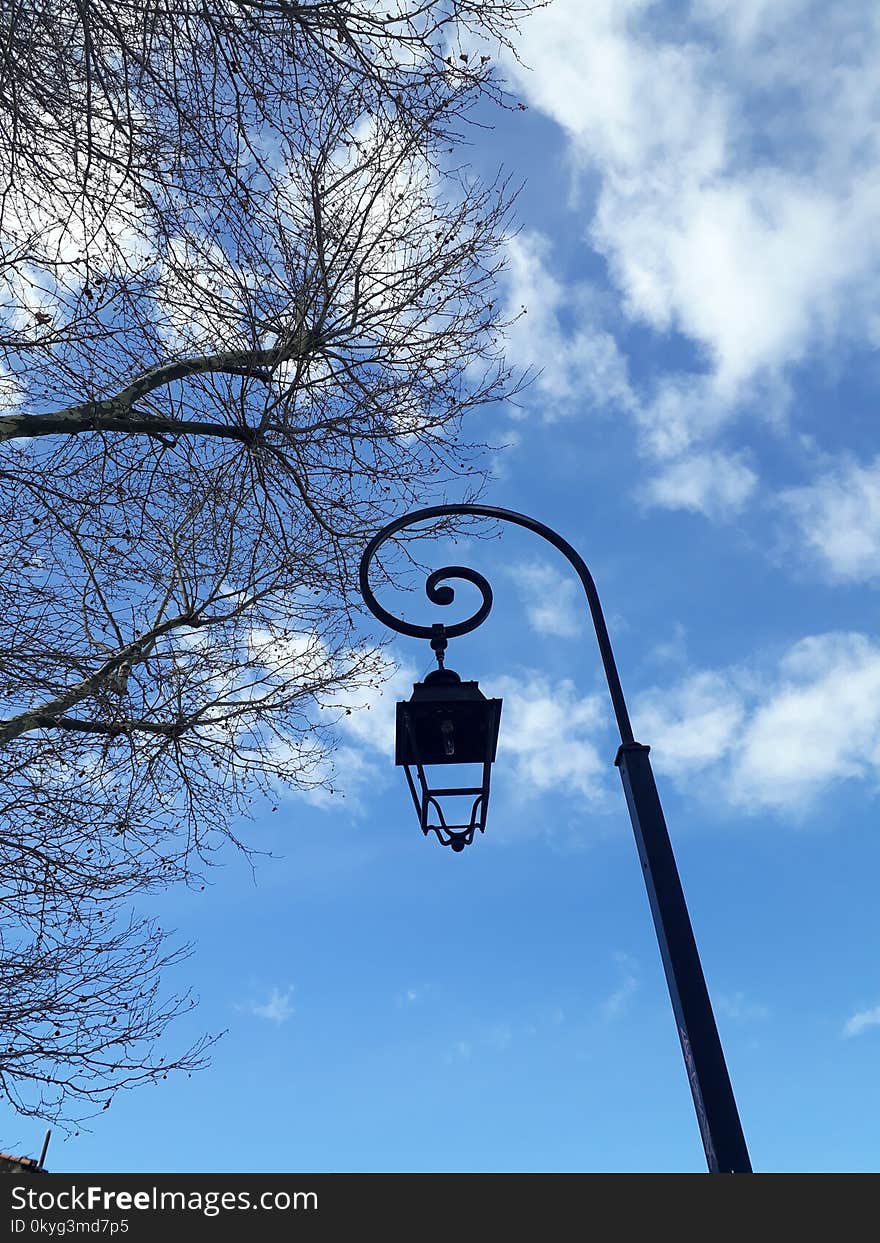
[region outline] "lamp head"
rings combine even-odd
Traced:
[[[440,842],[458,852],[472,842],[476,828],[484,832],[488,802],[491,767],[496,755],[502,700],[486,698],[475,681],[464,682],[457,673],[442,666],[414,685],[411,699],[397,704],[395,763],[404,768],[423,833],[435,832]],[[471,784],[431,788],[424,769],[447,765],[480,765]],[[459,823],[450,823],[439,799],[468,797],[471,801],[469,819]],[[436,815],[437,823],[432,823],[432,812]]]

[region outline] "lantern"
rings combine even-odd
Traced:
[[[484,832],[488,805],[491,765],[495,759],[502,701],[484,697],[476,681],[463,682],[457,673],[442,666],[414,685],[412,698],[397,704],[395,764],[403,766],[423,834],[434,832],[441,843],[459,852],[472,842],[476,829]],[[441,785],[432,788],[425,773],[425,768],[450,765],[479,766],[472,782],[461,786]],[[439,799],[470,798],[470,816],[462,822],[449,822]]]

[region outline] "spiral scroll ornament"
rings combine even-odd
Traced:
[[[429,639],[442,665],[442,652],[445,647],[445,640],[471,632],[481,625],[489,615],[493,602],[492,588],[484,575],[470,568],[456,565],[443,567],[431,572],[426,579],[425,592],[430,603],[446,607],[455,601],[455,589],[447,584],[447,580],[454,579],[466,581],[477,587],[481,595],[480,605],[471,616],[461,621],[450,624],[419,625],[394,616],[379,603],[369,584],[369,571],[371,563],[380,547],[399,530],[422,520],[434,511],[417,511],[389,524],[376,534],[366,548],[361,560],[359,572],[360,591],[368,608],[385,626],[399,633],[412,637]]]

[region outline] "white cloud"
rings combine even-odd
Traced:
[[[829,632],[800,639],[769,666],[692,671],[673,683],[648,689],[633,699],[632,712],[637,738],[651,745],[654,767],[686,790],[693,790],[693,773],[701,773],[700,788],[731,808],[776,812],[798,821],[814,801],[839,782],[853,780],[880,782],[880,644],[860,633]],[[611,729],[605,694],[582,695],[570,679],[553,680],[530,670],[519,675],[485,679],[484,693],[504,698],[494,785],[497,795],[536,796],[559,790],[588,801],[593,812],[616,808],[619,793],[611,776],[606,748]],[[375,709],[342,717],[341,727],[348,740],[337,757],[338,780],[333,787],[347,789],[346,805],[357,810],[358,792],[380,779],[392,779],[389,758],[394,739],[394,701],[411,693],[412,670],[401,670],[383,695],[369,690]],[[327,805],[330,795],[312,794]]]
[[[0,406],[5,414],[15,413],[17,407],[23,403],[24,394],[17,377],[0,363]]]
[[[618,1017],[625,1012],[640,984],[637,964],[631,956],[623,952],[617,952],[614,956],[615,960],[623,970],[624,974],[619,984],[599,1005],[599,1009],[602,1016],[606,1021],[610,1021]]]
[[[714,183],[693,185],[677,195],[670,184],[661,202],[639,190],[605,191],[592,237],[609,254],[629,312],[661,332],[674,328],[704,346],[718,394],[732,404],[739,397],[741,387],[764,369],[800,361],[812,336],[820,331],[829,300],[843,293],[844,277],[855,275],[839,254],[838,204],[807,181],[799,183],[771,171],[763,170]]]
[[[585,605],[582,591],[577,581],[570,573],[564,574],[552,567],[538,562],[522,562],[511,566],[508,571],[516,584],[525,603],[528,622],[539,634],[565,638],[576,638],[582,634]]]
[[[687,655],[686,628],[679,622],[674,622],[670,639],[657,643],[650,649],[649,656],[654,662],[682,665],[686,663]]]
[[[627,315],[660,333],[679,332],[696,344],[700,357],[695,372],[668,371],[678,415],[661,394],[642,403],[647,439],[665,434],[664,413],[678,442],[652,451],[680,455],[747,408],[767,414],[766,403],[753,400],[763,386],[774,394],[771,417],[786,400],[785,373],[840,339],[870,345],[880,323],[880,230],[880,132],[877,127],[876,65],[880,50],[880,9],[864,0],[837,7],[803,0],[711,0],[705,5],[676,6],[673,15],[655,0],[556,0],[524,23],[520,52],[528,70],[508,60],[508,71],[527,100],[562,127],[568,138],[571,163],[600,180],[584,235],[607,262]],[[556,284],[544,301],[559,306],[566,295]],[[742,474],[732,491],[747,489]]]
[[[296,1013],[291,1003],[293,987],[289,985],[285,992],[281,992],[278,988],[273,988],[269,1000],[263,1004],[250,1003],[247,1008],[252,1015],[265,1019],[280,1026]]]
[[[507,332],[507,353],[520,365],[540,373],[528,391],[542,416],[547,420],[592,409],[631,409],[634,404],[625,361],[611,334],[602,328],[587,285],[566,285],[552,274],[550,264],[551,244],[546,237],[534,231],[511,238],[507,243],[506,315],[519,317]],[[572,315],[577,322],[573,329],[568,321]]]
[[[804,9],[803,0],[701,0],[697,16],[713,22],[720,22],[727,26],[730,36],[737,46],[746,47],[768,26],[779,27],[794,14]]]
[[[75,293],[84,281],[76,265],[87,251],[92,271],[109,272],[121,258],[131,272],[147,266],[156,256],[151,219],[137,203],[131,182],[126,172],[125,138],[92,110],[90,117],[91,137],[107,157],[102,163],[103,193],[95,200],[69,192],[81,179],[81,170],[76,169],[76,157],[60,134],[49,162],[57,186],[68,191],[49,197],[33,179],[34,164],[17,162],[16,173],[3,200],[2,223],[7,264],[4,279],[0,281],[0,306],[13,323],[26,324],[28,309],[62,309],[66,294]],[[4,285],[13,293],[13,306],[4,303]],[[28,255],[33,262],[20,262],[20,255]],[[8,156],[8,146],[3,143],[3,153]]]
[[[642,494],[643,502],[671,509],[685,509],[716,518],[731,516],[742,509],[753,493],[757,482],[757,476],[745,463],[741,454],[726,455],[720,452],[688,455],[665,467],[644,488]]]
[[[851,1037],[859,1035],[871,1027],[880,1026],[880,1005],[874,1008],[855,1013],[849,1018],[844,1026],[843,1033],[844,1037]]]
[[[407,661],[397,666],[392,674],[392,661],[385,660],[382,685],[360,687],[334,697],[334,704],[344,711],[339,720],[339,729],[352,743],[388,760],[393,757],[397,700],[411,697],[412,688],[417,676],[415,668]]]
[[[622,982],[600,1005],[600,1010],[606,1021],[617,1017],[624,1012],[628,1004],[638,987],[638,979],[633,976],[627,976]]]
[[[303,765],[307,781],[319,783],[302,789],[281,788],[277,797],[295,797],[323,810],[344,811],[349,815],[360,816],[364,810],[362,796],[387,779],[381,765],[359,748],[342,744],[336,747],[331,755],[324,755],[307,765]]]
[[[299,765],[313,788],[295,790],[285,787],[277,791],[277,797],[297,797],[325,810],[345,811],[349,815],[363,814],[363,795],[391,779],[394,749],[396,700],[410,697],[416,672],[408,662],[395,667],[392,659],[375,647],[353,652],[352,661],[377,681],[347,684],[325,699],[340,740],[331,756],[322,753],[312,758],[302,754]],[[278,636],[254,631],[251,642],[253,654],[267,670],[284,669],[284,676],[316,677],[330,656],[314,636]],[[273,752],[278,760],[297,751],[298,742],[286,743],[279,738],[273,742]]]
[[[498,749],[497,783],[514,784],[521,798],[526,791],[532,795],[560,789],[581,794],[596,809],[608,804],[609,776],[607,758],[600,758],[595,741],[607,724],[606,700],[600,695],[582,696],[568,678],[554,683],[535,673],[526,673],[518,678],[508,676],[492,680],[491,693],[504,699]]]
[[[516,451],[522,445],[522,434],[511,426],[506,426],[499,433],[497,438],[498,448],[491,453],[491,475],[495,481],[500,482],[508,480],[511,473],[511,467],[510,454]],[[511,417],[521,417],[515,409],[511,406]],[[0,376],[0,383],[2,383],[2,376]]]
[[[695,770],[707,774],[702,788],[710,788],[732,806],[778,811],[796,819],[804,814],[810,803],[838,782],[854,779],[880,779],[880,645],[858,633],[831,632],[805,638],[794,644],[763,677],[740,669],[692,674],[674,686],[649,691],[636,699],[633,714],[640,739],[651,744],[656,768],[688,788]]]
[[[745,708],[741,692],[722,673],[702,672],[688,676],[676,686],[654,689],[639,696],[635,702],[634,718],[638,723],[639,736],[651,742],[654,761],[659,770],[678,777],[703,769],[726,754],[737,738],[745,716]]]
[[[749,1023],[761,1021],[767,1018],[769,1013],[768,1006],[749,1000],[741,990],[731,994],[725,994],[721,993],[716,996],[715,1003],[719,1012],[735,1022]]]
[[[876,578],[880,572],[880,456],[866,467],[849,458],[834,469],[823,474],[808,486],[786,490],[779,497],[780,504],[793,520],[796,533],[793,545],[806,547],[834,580],[856,582],[866,582]]]

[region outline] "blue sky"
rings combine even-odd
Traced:
[[[880,356],[879,16],[875,5],[756,0],[651,3],[647,0],[558,0],[523,26],[520,66],[506,67],[528,111],[505,113],[474,139],[473,165],[486,174],[501,161],[524,184],[503,292],[512,310],[528,308],[511,331],[510,360],[544,370],[516,405],[481,413],[480,436],[501,445],[487,502],[524,511],[559,530],[587,559],[600,592],[636,734],[651,752],[753,1164],[760,1171],[875,1171],[880,1160],[880,983],[875,892],[880,731],[880,463],[873,426]],[[201,1007],[177,1027],[178,1039],[227,1028],[209,1071],[121,1097],[80,1136],[52,1138],[47,1165],[54,1171],[702,1171],[704,1159],[618,773],[614,727],[594,639],[577,582],[561,556],[533,536],[510,527],[499,539],[431,549],[433,565],[455,559],[482,570],[495,587],[495,610],[479,632],[450,644],[448,664],[505,701],[487,832],[459,856],[420,836],[393,750],[393,706],[432,665],[427,643],[395,641],[396,674],[368,709],[348,716],[339,759],[344,800],[285,796],[248,831],[249,841],[277,856],[256,869],[229,855],[205,893],[165,895],[161,915],[197,946],[178,978],[201,995]],[[40,1150],[38,1123],[7,1126],[20,1151]],[[442,620],[414,598],[407,610],[421,621]]]

